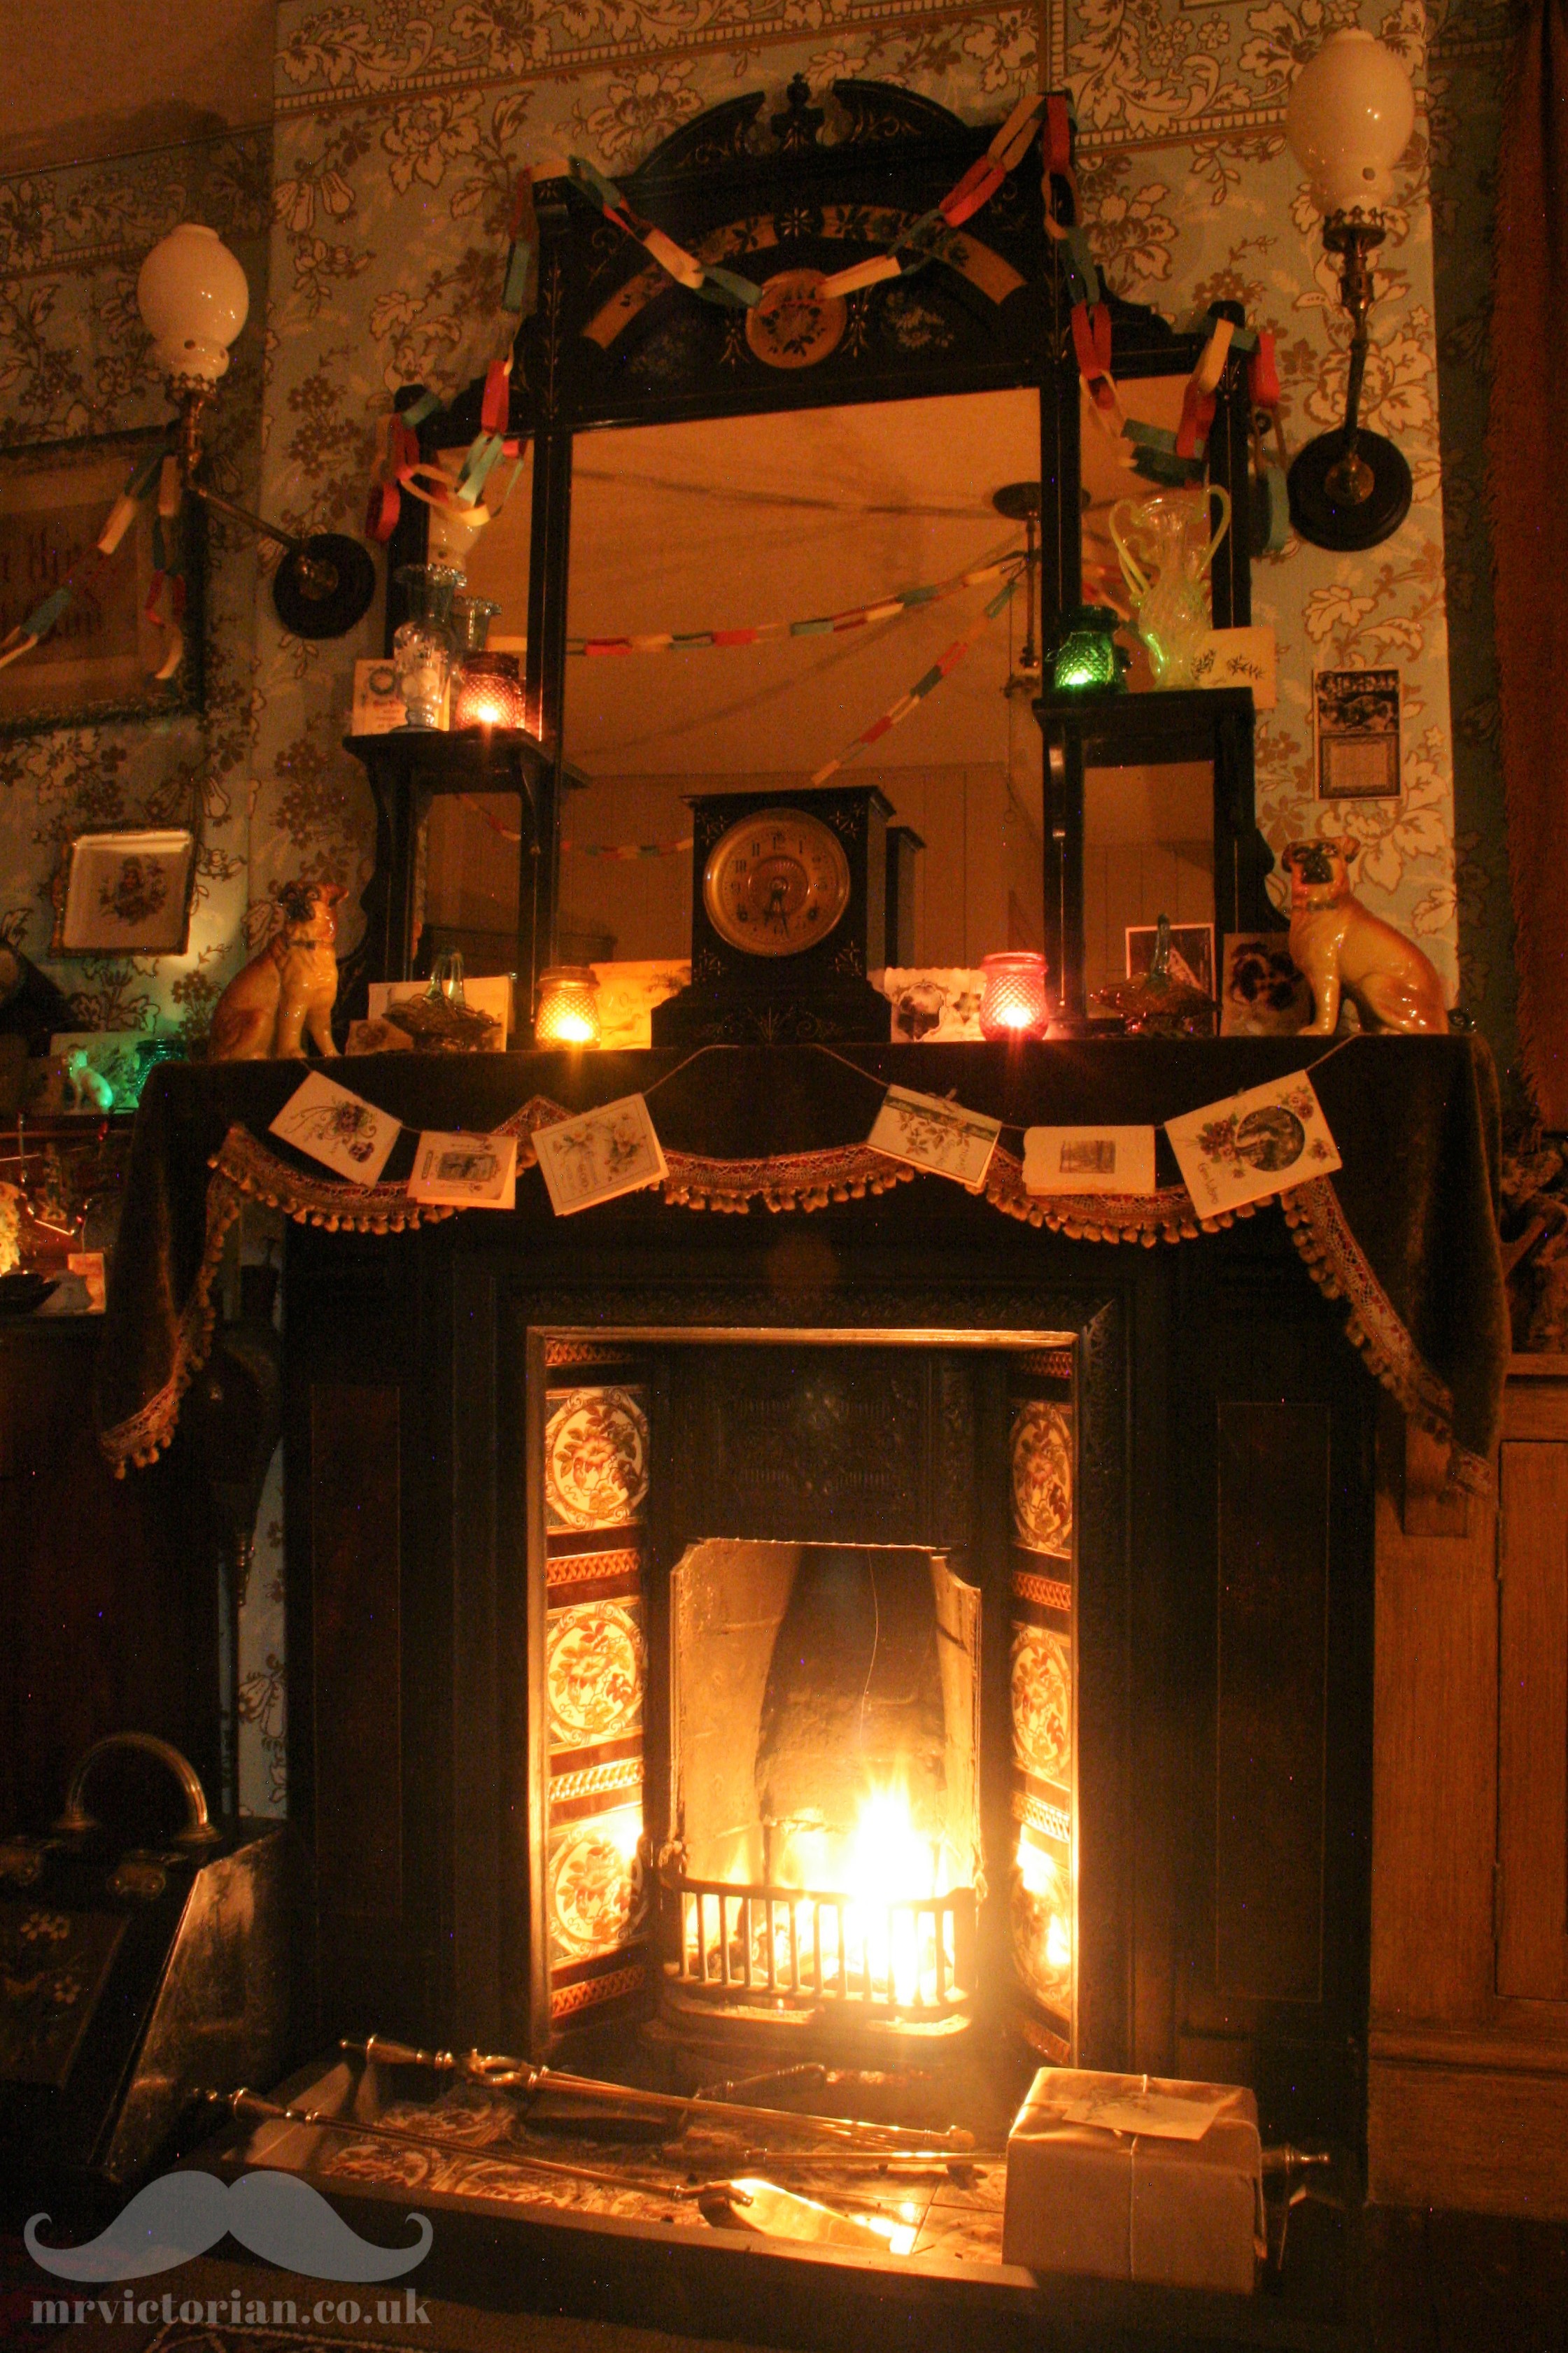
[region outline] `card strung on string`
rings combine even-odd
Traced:
[[[984,1184],[1001,1130],[1001,1123],[952,1102],[894,1086],[889,1088],[868,1140],[870,1147],[908,1165],[957,1180],[971,1191],[978,1191]]]
[[[407,1189],[411,1200],[430,1205],[509,1210],[515,1207],[516,1139],[509,1136],[426,1131],[420,1134]]]
[[[666,1162],[644,1096],[636,1093],[563,1122],[535,1130],[532,1142],[555,1215],[570,1215],[602,1201],[663,1182],[667,1174]]]
[[[1026,1190],[1036,1195],[1084,1194],[1151,1195],[1155,1189],[1155,1142],[1152,1125],[1110,1125],[1107,1126],[1030,1127],[1025,1132],[1024,1182]]]
[[[400,1122],[316,1071],[311,1071],[270,1124],[270,1133],[353,1182],[367,1186],[377,1183],[401,1131]]]
[[[1207,1105],[1166,1124],[1166,1132],[1199,1216],[1210,1216],[1283,1192],[1342,1167],[1342,1159],[1309,1077],[1300,1071]]]

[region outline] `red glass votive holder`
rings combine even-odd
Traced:
[[[1045,958],[1036,952],[1009,952],[989,955],[983,959],[984,988],[979,1018],[983,1035],[988,1041],[1007,1040],[1021,1037],[1040,1038],[1046,1034],[1050,1017]]]
[[[519,729],[523,723],[524,694],[517,656],[502,652],[481,651],[464,655],[453,683],[450,725],[454,731],[475,727]]]

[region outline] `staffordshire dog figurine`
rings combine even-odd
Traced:
[[[1440,978],[1432,964],[1413,943],[1360,903],[1350,892],[1348,868],[1360,848],[1352,837],[1291,842],[1281,861],[1291,879],[1290,955],[1311,987],[1316,1013],[1303,1034],[1331,1034],[1336,1029],[1342,994],[1356,1006],[1363,1028],[1372,1031],[1447,1033],[1448,1027]]]
[[[339,982],[334,949],[336,904],[346,895],[345,885],[301,881],[282,886],[279,893],[282,920],[269,944],[227,985],[216,1008],[208,1042],[208,1060],[304,1059],[307,1033],[324,1058],[338,1054],[329,1027]]]

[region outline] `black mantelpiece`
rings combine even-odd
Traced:
[[[1086,1369],[1079,1477],[1092,1556],[1081,1636],[1083,1932],[1080,2055],[1084,2062],[1258,2083],[1270,2129],[1359,2135],[1366,1997],[1373,1388],[1274,1213],[1199,1244],[1150,1250],[1089,1247],[1012,1224],[952,1186],[930,1180],[808,1217],[692,1217],[634,1200],[560,1223],[473,1217],[401,1239],[293,1231],[288,1269],[291,1785],[318,1846],[322,2034],[378,2029],[423,2040],[514,2049],[529,2038],[529,1760],[541,1732],[530,1716],[527,1440],[541,1426],[543,1332],[799,1335],[802,1346],[856,1331],[1074,1332]]]

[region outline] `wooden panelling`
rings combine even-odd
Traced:
[[[1563,2127],[1568,2092],[1562,2076],[1374,2061],[1369,2073],[1368,2194],[1373,2204],[1396,2207],[1434,2207],[1553,2219],[1568,2218],[1568,2137]]]
[[[1497,1986],[1500,1995],[1553,2000],[1568,1998],[1568,1442],[1512,1442],[1502,1447],[1499,1546],[1500,1609],[1498,1836],[1500,1870]]]
[[[314,1812],[317,1873],[322,1910],[336,1915],[398,1917],[402,1905],[402,1728],[399,1506],[399,1391],[395,1388],[317,1382],[310,1395],[313,1712],[315,1775]]]
[[[1418,2020],[1458,2023],[1485,2015],[1493,1975],[1492,1918],[1496,1792],[1497,1608],[1491,1512],[1478,1507],[1468,1537],[1409,1535],[1402,1526],[1394,1496],[1380,1483],[1377,1520],[1371,2010],[1373,2026]],[[1400,1442],[1391,1415],[1384,1434]]]
[[[1226,1401],[1218,1410],[1218,1545],[1215,1876],[1216,1989],[1224,1998],[1315,2003],[1321,1999],[1326,1739],[1330,1411],[1323,1404]]]

